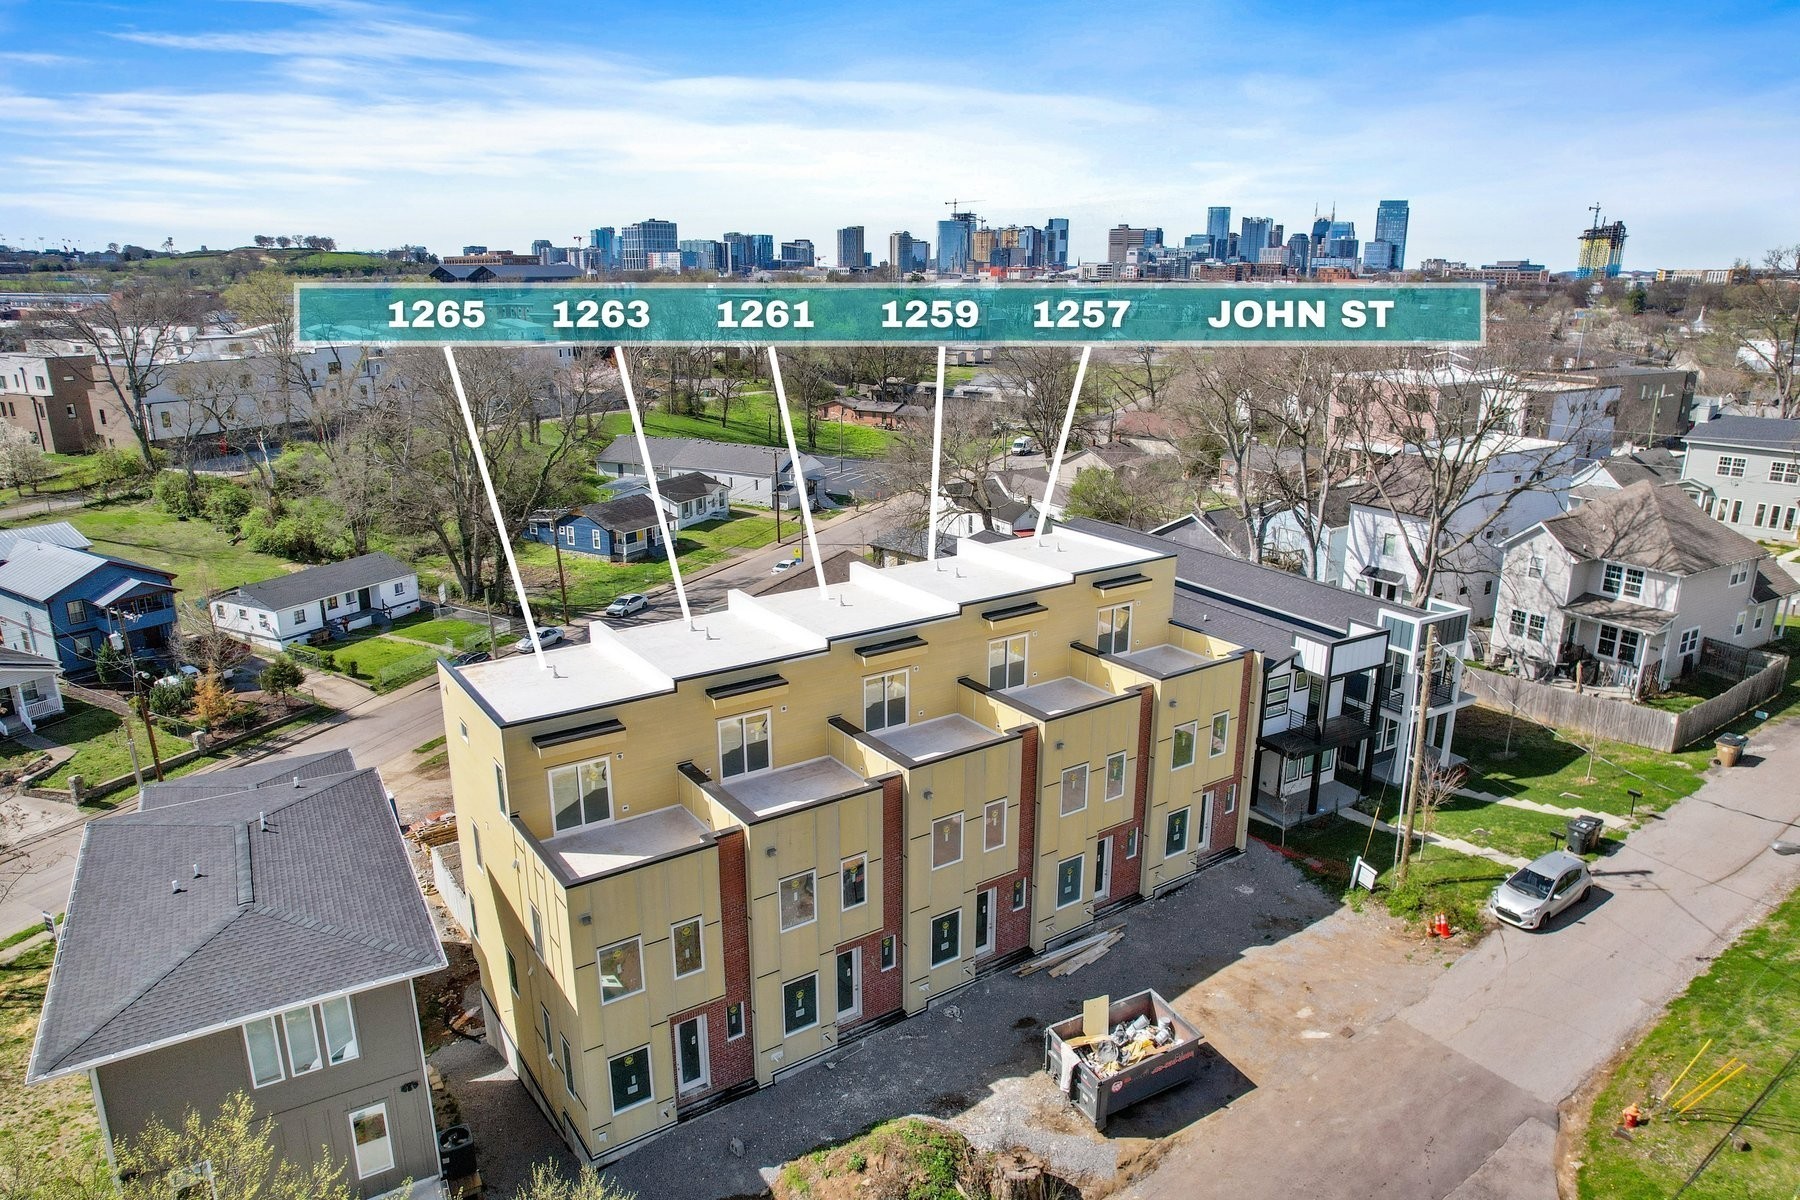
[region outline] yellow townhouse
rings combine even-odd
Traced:
[[[854,1034],[921,1009],[992,969],[1079,933],[1107,909],[1156,893],[1244,845],[1258,680],[1255,654],[1174,622],[1175,559],[1168,553],[1061,528],[1041,538],[959,542],[955,556],[879,569],[856,563],[846,584],[754,598],[734,591],[723,611],[620,630],[596,622],[589,643],[440,671],[470,919],[491,1035],[572,1146],[594,1162],[612,1159],[685,1116],[808,1065]]]

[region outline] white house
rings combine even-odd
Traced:
[[[1790,541],[1800,538],[1800,420],[1728,415],[1696,424],[1686,437],[1688,450],[1683,462],[1682,479],[1714,518],[1750,538]]]
[[[1473,536],[1473,540],[1440,563],[1431,588],[1432,597],[1468,607],[1478,624],[1494,615],[1502,546],[1511,535],[1565,510],[1575,453],[1562,442],[1495,434],[1478,445],[1449,444],[1442,452],[1450,462],[1465,464],[1440,474],[1467,477],[1468,485],[1443,524],[1442,533],[1457,541]],[[1416,592],[1419,573],[1407,545],[1420,545],[1431,535],[1428,513],[1441,503],[1431,472],[1416,454],[1399,454],[1378,468],[1383,483],[1371,483],[1351,496],[1341,585],[1388,600],[1407,600]]]
[[[218,629],[262,647],[279,650],[292,643],[323,639],[365,627],[378,620],[394,620],[411,614],[419,609],[420,597],[416,572],[389,555],[377,551],[344,561],[309,568],[221,593],[210,600],[211,616]]]
[[[698,472],[727,485],[731,501],[774,508],[772,498],[779,492],[781,507],[797,507],[791,464],[787,450],[769,446],[725,443],[693,438],[646,437],[652,468],[660,478]],[[608,480],[645,474],[635,437],[619,437],[599,452],[596,458],[597,471]],[[800,455],[801,472],[814,507],[830,506],[823,487],[828,475],[820,461],[804,453]]]
[[[1781,613],[1800,587],[1758,544],[1720,525],[1694,505],[1679,485],[1638,481],[1518,533],[1506,543],[1493,645],[1541,678],[1583,662],[1586,682],[1637,690],[1649,674],[1665,684],[1697,664],[1703,639],[1751,648],[1778,637]]]
[[[62,668],[55,660],[13,648],[0,646],[0,729],[8,736],[34,731],[38,722],[63,712],[64,708],[58,680]]]

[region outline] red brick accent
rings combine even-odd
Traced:
[[[1021,749],[1019,840],[1018,870],[1027,880],[1027,913],[1031,909],[1033,898],[1030,894],[1033,868],[1035,864],[1035,849],[1038,801],[1039,797],[1039,730],[1034,724],[1022,728]]]
[[[880,970],[880,943],[889,931],[879,930],[858,939],[834,947],[834,954],[857,948],[861,950],[862,1011],[859,1016],[851,1020],[838,1022],[838,1029],[841,1034],[868,1021],[899,1009],[901,1005],[902,992],[897,943],[895,968],[885,971]],[[830,987],[835,998],[836,978],[834,961],[832,975],[823,985]]]
[[[1147,837],[1147,819],[1149,804],[1149,789],[1155,751],[1154,733],[1157,697],[1155,689],[1146,685],[1140,691],[1137,775],[1132,824],[1138,829],[1139,855],[1130,861],[1130,890],[1135,891],[1141,886],[1142,847]],[[1114,890],[1116,895],[1127,894],[1116,885]],[[1123,882],[1126,876],[1122,873],[1115,877]]]
[[[684,1107],[743,1081],[753,1075],[753,1058],[747,1023],[745,1036],[727,1041],[727,999],[721,998],[707,1004],[671,1016],[669,1026],[671,1061],[679,1065],[678,1025],[696,1015],[704,1015],[706,1019],[707,1048],[710,1078],[706,1088],[678,1094],[678,1107]]]
[[[1140,830],[1138,853],[1131,858],[1126,857],[1128,832],[1140,828],[1135,821],[1128,821],[1101,832],[1098,837],[1112,839],[1109,853],[1111,881],[1109,898],[1104,907],[1132,897],[1137,893],[1141,876],[1142,852],[1142,835]]]
[[[721,899],[721,925],[725,981],[725,997],[695,1011],[707,1012],[712,1090],[729,1087],[754,1078],[753,1022],[751,1004],[750,941],[745,836],[742,830],[732,829],[720,834],[717,842]],[[742,1005],[744,1036],[726,1041],[727,1026],[726,1009],[729,1004]]]

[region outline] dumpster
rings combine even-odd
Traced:
[[[1729,733],[1720,735],[1715,740],[1718,761],[1722,767],[1732,767],[1736,765],[1748,740],[1747,736]]]
[[[1567,848],[1569,852],[1578,855],[1585,855],[1593,852],[1597,849],[1604,822],[1596,817],[1583,815],[1570,818],[1567,823]]]
[[[1199,1031],[1180,1016],[1152,989],[1109,1003],[1107,1036],[1096,1038],[1083,1036],[1083,1017],[1077,1016],[1048,1026],[1045,1036],[1045,1068],[1074,1105],[1103,1131],[1112,1115],[1135,1103],[1196,1078],[1201,1070],[1200,1049],[1204,1041]]]

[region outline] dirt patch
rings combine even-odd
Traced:
[[[860,1135],[819,1149],[782,1167],[772,1189],[773,1200],[868,1200],[872,1197],[905,1197],[909,1200],[964,1200],[968,1197],[1000,1195],[1026,1200],[1083,1200],[1081,1190],[1046,1170],[1043,1160],[1017,1147],[986,1154],[976,1150],[962,1134],[942,1123],[911,1117],[880,1124]]]
[[[448,963],[447,969],[414,980],[422,1036],[427,1054],[463,1036],[450,1026],[452,1021],[462,1022],[465,1000],[471,986],[479,981],[479,970],[469,944],[460,942],[445,942],[444,947]]]

